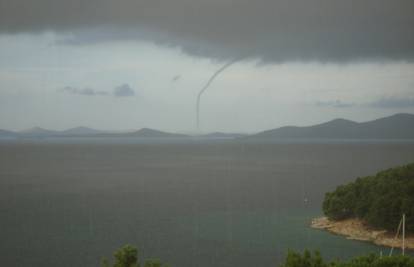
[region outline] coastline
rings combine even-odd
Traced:
[[[321,217],[312,219],[310,227],[317,229],[325,230],[332,233],[344,236],[348,239],[355,240],[371,242],[377,245],[398,248],[402,248],[402,238],[400,237],[394,240],[395,233],[391,233],[385,230],[373,229],[365,225],[363,221],[359,219],[354,218],[337,221],[330,220],[326,217]],[[405,241],[405,248],[410,250],[414,250],[414,235],[410,235],[406,236]]]

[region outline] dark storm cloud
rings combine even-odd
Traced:
[[[135,95],[135,91],[127,84],[123,84],[115,88],[114,89],[113,95],[116,97],[128,97],[133,96]]]
[[[104,91],[100,91],[89,88],[86,88],[80,89],[68,86],[61,89],[58,89],[58,91],[72,94],[89,96],[108,95],[108,93]]]
[[[368,60],[414,60],[414,1],[410,0],[222,0],[144,0],[137,1],[125,0],[114,1],[110,0],[69,1],[63,0],[0,0],[0,31],[4,33],[35,32],[50,30],[71,34],[72,38],[64,39],[65,43],[80,44],[115,40],[132,39],[146,40],[169,46],[175,46],[192,55],[211,57],[224,60],[240,57],[256,57],[266,61],[307,60],[333,61]]]
[[[414,97],[384,97],[380,99],[371,103],[369,103],[369,106],[379,108],[414,108]]]
[[[346,108],[353,107],[356,105],[353,103],[342,102],[341,100],[337,100],[335,101],[320,101],[316,102],[316,105],[320,107],[325,107],[342,108]]]

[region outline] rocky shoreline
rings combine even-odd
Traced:
[[[395,233],[389,233],[388,231],[384,230],[373,229],[365,225],[363,221],[355,218],[338,221],[329,220],[327,217],[319,217],[321,218],[316,218],[311,221],[311,227],[313,228],[325,230],[335,234],[346,236],[348,239],[372,242],[377,245],[385,246],[389,247],[402,248],[402,238],[394,239]],[[407,249],[414,250],[414,235],[410,235],[405,237],[405,248]]]

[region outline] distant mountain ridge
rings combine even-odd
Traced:
[[[139,130],[135,131],[115,133],[110,133],[112,132],[98,130],[82,126],[78,126],[80,127],[76,127],[61,131],[50,130],[38,127],[34,127],[29,129],[17,132],[13,131],[4,130],[0,129],[0,138],[12,138],[10,137],[18,138],[35,138],[58,137],[128,137],[151,138],[178,138],[189,137],[188,135],[173,133],[165,132],[148,128],[143,128]]]
[[[55,130],[51,130],[39,127],[35,127],[25,130],[17,132],[15,132],[17,136],[24,137],[55,137],[86,136],[90,136],[106,132],[82,126],[78,126],[80,127],[76,127],[60,131]]]
[[[35,127],[17,132],[18,135],[25,136],[51,136],[61,133],[58,131],[46,129],[39,127],[35,126],[37,127]]]
[[[331,121],[317,125],[301,127],[293,126],[287,126],[265,131],[246,137],[248,139],[284,139],[288,138],[293,139],[298,138],[309,139],[307,138],[322,139],[414,139],[414,114],[396,114],[389,117],[382,118],[371,121],[360,123],[344,119],[335,119]]]
[[[189,137],[189,136],[182,134],[165,132],[148,128],[143,128],[141,129],[136,131],[123,133],[106,133],[97,135],[97,136],[102,137],[128,137],[147,138],[180,138]]]
[[[112,133],[108,131],[103,131],[81,126],[61,131],[50,130],[38,127],[18,132],[0,129],[0,138],[35,138],[58,137],[110,137],[118,138],[125,137],[148,138],[185,138],[218,139],[257,140],[303,139],[414,139],[414,114],[410,114],[401,113],[387,117],[360,123],[344,119],[336,119],[316,125],[300,127],[296,126],[287,126],[269,130],[250,135],[231,133],[214,132],[200,135],[188,135],[177,133],[173,133],[147,128],[143,128],[136,131]]]
[[[17,136],[17,133],[12,131],[4,130],[0,129],[0,137],[6,138],[15,137]]]
[[[205,134],[197,136],[197,137],[215,139],[230,139],[239,138],[247,136],[247,134],[237,133],[231,133],[217,132],[213,132],[211,133]]]
[[[60,134],[65,135],[92,135],[104,133],[107,131],[103,131],[90,128],[89,127],[79,126],[80,127],[76,127],[65,130],[60,132]]]

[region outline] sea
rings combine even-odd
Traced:
[[[2,266],[71,266],[99,267],[102,257],[112,259],[113,251],[128,243],[138,248],[140,261],[151,258],[157,258],[173,267],[210,267],[277,266],[282,263],[288,251],[319,250],[324,257],[331,260],[342,259],[369,253],[388,254],[389,248],[377,246],[370,243],[352,240],[309,227],[311,219],[323,215],[321,207],[325,193],[334,190],[337,186],[391,167],[414,162],[414,142],[363,141],[297,142],[245,142],[230,140],[154,141],[107,139],[58,139],[4,140],[0,142],[0,261]]]

